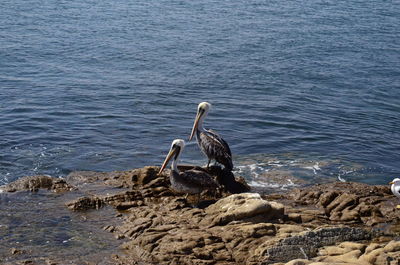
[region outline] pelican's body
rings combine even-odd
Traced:
[[[203,126],[203,122],[208,113],[211,105],[207,102],[203,102],[199,104],[197,113],[196,117],[189,140],[191,140],[195,134],[196,136],[197,142],[202,152],[207,156],[208,160],[207,168],[209,165],[210,161],[214,159],[214,160],[223,165],[227,170],[232,171],[233,167],[231,151],[227,142],[222,139],[215,131],[211,130],[206,130]]]
[[[391,190],[394,195],[399,198],[400,198],[400,178],[395,178],[392,182],[388,183],[391,184]],[[400,208],[400,205],[395,206],[398,208]]]
[[[177,139],[173,141],[170,150],[159,172],[159,175],[167,165],[169,161],[173,158],[173,161],[171,167],[170,181],[172,189],[178,192],[189,194],[196,194],[200,193],[205,190],[210,190],[215,189],[219,186],[214,179],[204,171],[196,170],[187,170],[183,172],[179,172],[177,165],[180,155],[183,150],[185,144],[184,141],[185,140]]]

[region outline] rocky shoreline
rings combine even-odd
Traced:
[[[45,189],[67,197],[65,207],[76,212],[101,211],[107,206],[112,206],[115,210],[115,223],[103,223],[103,228],[121,241],[122,251],[116,249],[106,264],[282,264],[293,265],[310,264],[314,265],[333,264],[400,264],[400,210],[396,209],[397,200],[391,193],[388,186],[376,186],[359,183],[333,183],[316,185],[294,189],[284,193],[264,194],[252,193],[243,178],[235,178],[215,166],[211,171],[225,188],[213,194],[205,193],[199,196],[188,196],[174,193],[169,187],[168,170],[158,177],[159,167],[145,167],[129,171],[107,172],[75,172],[62,179],[45,176],[25,177],[0,188],[5,192],[34,191]],[[10,254],[15,256],[13,264],[65,264],[57,257],[18,259],[18,249],[10,249]],[[101,264],[87,259],[76,257],[80,264]],[[75,197],[70,194],[77,190],[81,192]]]

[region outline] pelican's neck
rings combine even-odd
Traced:
[[[178,169],[177,167],[180,155],[180,151],[173,160],[171,165],[171,169],[176,172],[179,173]]]
[[[203,125],[204,120],[207,115],[207,113],[206,113],[199,118],[197,130],[201,131],[205,131],[205,129]]]

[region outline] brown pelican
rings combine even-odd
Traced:
[[[400,198],[400,180],[399,178],[395,178],[392,182],[388,183],[391,184],[391,190],[394,195],[399,198]],[[400,209],[400,205],[397,205],[396,208]]]
[[[198,194],[205,190],[215,190],[218,186],[217,182],[209,175],[203,171],[191,169],[183,172],[179,172],[177,165],[178,160],[180,155],[184,148],[185,144],[184,140],[180,139],[175,139],[172,143],[170,150],[158,174],[159,174],[164,170],[171,158],[173,158],[171,169],[171,173],[170,177],[171,187],[175,190],[182,193],[191,194]]]
[[[224,165],[225,169],[231,171],[233,167],[232,161],[232,157],[230,149],[227,143],[214,131],[210,129],[208,130],[204,129],[203,122],[208,113],[211,106],[208,102],[201,102],[198,106],[197,114],[194,123],[191,134],[188,141],[192,140],[193,136],[196,134],[197,141],[200,148],[203,153],[208,157],[208,161],[207,168],[208,168],[211,160],[214,159],[221,164]]]

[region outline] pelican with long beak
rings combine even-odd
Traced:
[[[388,183],[391,185],[391,190],[392,192],[396,197],[400,198],[400,178],[395,178],[392,182]],[[396,208],[400,209],[400,205],[397,205]]]
[[[233,167],[231,151],[226,141],[225,141],[214,131],[210,129],[206,130],[203,126],[203,122],[209,111],[211,106],[211,104],[207,102],[201,102],[198,106],[197,114],[194,123],[190,137],[189,138],[189,142],[196,135],[197,142],[202,152],[207,156],[208,160],[207,169],[212,159],[213,159],[223,165],[227,170],[232,171]]]
[[[171,172],[170,177],[171,187],[178,192],[189,194],[198,194],[205,190],[214,190],[218,188],[218,184],[210,175],[203,171],[193,169],[184,171],[185,172],[179,172],[177,165],[180,155],[184,148],[185,144],[184,140],[180,139],[176,139],[172,142],[170,150],[158,174],[162,172],[168,164],[171,159],[173,159],[171,167]]]

